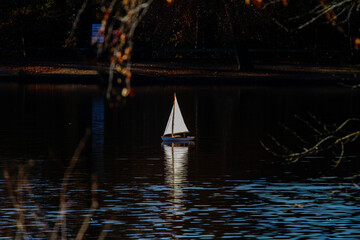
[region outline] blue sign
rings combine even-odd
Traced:
[[[103,43],[104,41],[104,34],[101,30],[101,28],[102,24],[92,24],[92,38],[91,40],[93,44],[96,43]]]

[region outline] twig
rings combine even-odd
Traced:
[[[360,121],[358,118],[350,118],[348,119],[341,124],[335,131],[336,132],[340,131],[342,128],[346,126],[349,122],[354,121]]]
[[[299,116],[297,115],[295,115],[293,116],[302,122],[308,127],[314,131],[316,133],[320,135],[322,135],[322,132],[310,124],[310,123]]]
[[[321,17],[330,12],[336,8],[337,8],[349,2],[354,1],[352,0],[344,0],[336,4],[334,4],[330,6],[326,7],[310,20],[307,22],[298,27],[298,29],[301,29],[309,25],[314,22]]]
[[[76,236],[75,240],[81,240],[83,239],[88,228],[90,223],[91,219],[95,212],[98,207],[97,193],[97,179],[94,174],[92,177],[92,187],[91,191],[92,195],[92,202],[89,210],[83,221],[82,225],[79,230]]]
[[[76,149],[72,158],[69,165],[66,170],[64,175],[62,185],[60,191],[60,200],[59,213],[54,227],[52,231],[51,238],[49,239],[54,240],[58,239],[58,233],[60,226],[62,229],[62,234],[63,238],[66,237],[66,219],[67,203],[66,199],[68,183],[69,179],[74,168],[80,157],[80,155],[90,135],[91,131],[87,129],[84,136],[81,140],[77,148]]]
[[[280,155],[274,151],[272,150],[263,143],[263,141],[260,141],[261,146],[267,151],[276,157],[280,157]]]
[[[114,219],[113,218],[109,220],[108,220],[104,226],[104,228],[103,229],[99,235],[98,239],[96,240],[103,240],[105,239],[107,235],[109,230],[114,223]]]
[[[290,128],[285,125],[281,123],[279,123],[279,125],[292,135],[302,143],[306,145],[310,145],[310,143],[309,142],[305,140],[294,131],[290,129]]]
[[[24,225],[25,218],[24,214],[24,210],[21,205],[21,197],[22,185],[23,183],[21,179],[20,175],[23,175],[23,166],[20,166],[18,170],[18,178],[17,185],[18,183],[17,191],[17,195],[18,197],[15,196],[12,184],[11,179],[8,168],[4,166],[4,176],[7,186],[7,187],[13,207],[14,207],[18,215],[17,224],[17,230],[15,239],[21,239],[23,238],[27,240],[28,238],[25,226]]]
[[[308,145],[306,140],[302,138],[294,131],[285,126],[280,124],[284,128],[299,141],[300,141],[301,145],[306,145],[303,147],[303,151],[291,151],[273,137],[270,138],[275,144],[278,147],[283,150],[284,153],[279,153],[267,147],[261,140],[260,143],[264,149],[276,157],[280,157],[289,163],[294,163],[298,161],[302,158],[308,156],[318,154],[327,151],[331,151],[340,147],[341,150],[335,165],[335,169],[339,165],[344,158],[345,148],[345,144],[349,143],[354,141],[360,137],[360,131],[355,131],[348,133],[344,133],[344,129],[350,122],[359,121],[359,119],[355,118],[350,118],[346,120],[339,125],[334,130],[330,131],[325,127],[327,125],[323,124],[325,129],[322,131],[314,126],[308,121],[295,115],[296,118],[303,122],[306,126],[317,134],[316,139],[320,138],[309,148],[304,147]],[[310,116],[316,123],[320,125],[321,123],[316,117],[310,114]]]
[[[88,0],[84,0],[83,4],[82,5],[78,11],[78,12],[72,26],[72,28],[69,35],[68,40],[69,42],[73,39],[74,35],[79,23],[81,16],[85,10],[86,6],[87,6]],[[67,42],[66,45],[68,44]]]
[[[27,167],[32,166],[32,160],[29,161],[28,165],[19,165],[16,181],[16,190],[14,190],[13,181],[10,174],[9,168],[5,165],[3,171],[6,185],[11,202],[17,214],[16,217],[16,223],[17,229],[14,235],[14,239],[19,240],[26,240],[31,239],[32,235],[26,231],[26,220],[32,223],[32,219],[25,219],[30,214],[26,214],[26,211],[30,211],[35,221],[39,234],[45,239],[59,239],[59,230],[61,233],[61,239],[68,239],[66,220],[67,209],[70,204],[67,200],[68,183],[81,154],[90,135],[90,130],[87,130],[75,151],[69,165],[66,169],[64,175],[60,191],[60,199],[59,210],[54,227],[50,230],[48,223],[37,214],[42,212],[40,206],[36,203],[32,187],[29,181],[27,171]],[[78,230],[75,239],[77,240],[81,240],[85,238],[85,234],[90,225],[90,221],[94,215],[96,210],[99,206],[97,194],[98,188],[98,182],[96,176],[92,175],[91,193],[92,197],[91,205],[86,216],[85,216],[82,224]],[[109,221],[105,225],[99,236],[100,240],[105,238],[113,222]],[[33,206],[26,206],[29,202],[33,204]]]
[[[36,203],[32,188],[31,184],[29,182],[28,176],[26,173],[24,176],[24,184],[28,194],[26,195],[30,198],[29,199],[33,200],[34,204],[34,208],[31,208],[32,214],[35,221],[38,227],[44,235],[44,232],[49,232],[50,229],[48,225],[45,221],[41,220],[39,216],[36,212],[35,210],[38,210],[36,211],[41,212],[41,208],[40,208],[39,204]],[[31,159],[28,163],[28,167],[30,167],[33,165],[33,161]]]
[[[286,152],[292,152],[291,150],[279,142],[275,137],[271,136],[270,137],[275,144],[279,147],[281,148]]]
[[[320,150],[320,146],[326,142],[327,141],[331,139],[335,138],[335,137],[331,135],[324,138],[319,141],[312,147],[301,152],[292,153],[287,156],[287,160],[293,163],[297,162],[299,159],[305,156],[314,154],[319,152]],[[325,148],[323,150],[327,148],[325,146]]]
[[[340,144],[341,148],[341,152],[339,158],[339,159],[336,163],[335,168],[337,168],[343,158],[344,152],[344,144],[342,141]]]

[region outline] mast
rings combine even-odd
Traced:
[[[173,106],[172,106],[169,118],[168,119],[165,130],[163,136],[167,135],[173,137],[178,133],[186,133],[190,131],[187,128],[181,113],[176,96],[176,94],[174,94]],[[176,114],[175,112],[176,110]]]
[[[174,99],[173,106],[173,110],[172,125],[172,137],[174,137],[174,127],[175,113],[175,105],[176,93],[174,93]]]

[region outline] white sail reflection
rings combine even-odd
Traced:
[[[189,144],[179,144],[173,143],[168,145],[164,144],[163,145],[165,156],[165,176],[166,184],[171,190],[169,193],[169,197],[171,202],[173,206],[173,211],[175,215],[183,215],[186,209],[184,205],[186,196],[183,190],[187,185],[187,170],[188,160]]]

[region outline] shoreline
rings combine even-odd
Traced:
[[[254,63],[254,71],[246,72],[237,71],[235,64],[192,62],[187,63],[181,62],[134,62],[132,65],[132,86],[171,85],[184,85],[188,86],[207,85],[212,86],[223,85],[246,86],[327,86],[356,85],[360,84],[360,65],[354,65],[334,66],[328,65],[319,65],[288,63],[277,63],[273,64],[265,63]],[[101,85],[106,84],[108,67],[105,63],[73,62],[34,61],[20,62],[11,61],[7,62],[2,61],[0,68],[0,82],[26,83],[83,84],[96,84]]]

